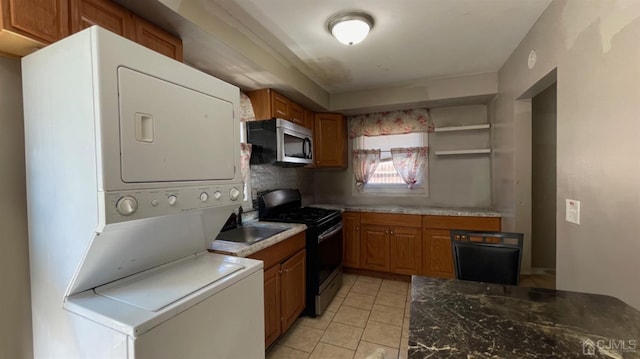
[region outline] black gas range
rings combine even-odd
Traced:
[[[306,308],[304,313],[313,317],[322,314],[342,285],[342,265],[343,249],[342,220],[341,211],[314,207],[302,207],[300,192],[296,189],[279,189],[261,193],[258,197],[258,209],[259,219],[263,221],[294,223],[299,223],[307,225],[306,238]]]

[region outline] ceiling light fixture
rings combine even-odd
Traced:
[[[340,42],[349,46],[357,44],[364,40],[374,24],[374,20],[370,15],[363,12],[347,12],[345,13],[340,13],[333,16],[328,20],[328,31]]]

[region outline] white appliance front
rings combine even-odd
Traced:
[[[118,70],[118,88],[119,96],[122,181],[128,183],[183,181],[233,180],[235,175],[235,157],[229,155],[229,149],[238,144],[234,135],[236,129],[235,122],[226,120],[234,117],[233,103],[132,69],[120,66]],[[176,107],[176,103],[184,105]]]

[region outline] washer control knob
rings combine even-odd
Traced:
[[[239,198],[240,194],[240,192],[237,188],[233,187],[230,191],[229,195],[231,200],[234,201],[235,201]]]
[[[154,207],[158,206],[159,203],[157,199],[154,199],[151,201],[151,205]]]
[[[169,206],[174,206],[176,204],[177,200],[177,196],[175,195],[171,195],[167,198]]]
[[[222,193],[220,191],[216,191],[214,194],[214,198],[217,200],[218,200],[222,197]]]
[[[124,196],[119,199],[116,203],[116,210],[119,214],[124,216],[128,216],[134,213],[138,209],[138,204],[135,198],[131,196]]]
[[[200,195],[200,199],[202,202],[206,202],[209,198],[209,194],[206,192],[202,192]]]

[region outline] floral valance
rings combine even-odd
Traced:
[[[433,132],[435,128],[428,109],[413,109],[388,112],[381,112],[352,116],[349,119],[349,134],[350,138],[354,138],[362,136],[374,136],[398,134],[404,134],[416,132]]]

